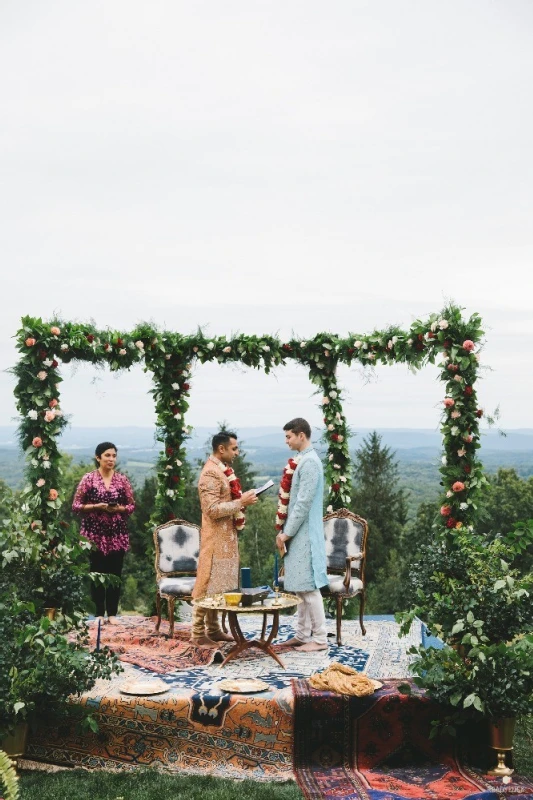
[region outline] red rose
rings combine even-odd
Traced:
[[[452,344],[451,340],[447,339],[446,338],[443,342],[443,347],[447,349],[449,349],[452,345]]]
[[[118,337],[116,341],[116,345],[119,347],[122,347],[123,345],[123,339],[119,337]]]
[[[188,391],[190,388],[190,384],[186,383],[185,382],[182,386],[183,391]]]
[[[435,333],[434,333],[431,331],[429,331],[427,335],[429,339],[431,339],[435,338]]]
[[[169,446],[169,447],[166,448],[166,452],[165,450],[167,456],[172,456],[173,452],[174,452],[173,448]]]
[[[94,335],[90,334],[85,334],[86,338],[89,343],[92,343],[94,340]]]
[[[173,414],[176,415],[179,413],[179,407],[172,405],[171,408]]]
[[[180,481],[180,477],[176,475],[173,475],[171,479],[172,479],[172,482],[176,484],[177,483]]]
[[[47,351],[43,349],[41,349],[38,354],[40,359],[44,360],[47,356]]]
[[[283,344],[282,347],[282,349],[288,352],[291,351],[292,348],[291,347],[289,344]]]
[[[425,336],[421,333],[420,332],[417,336],[417,337],[419,341],[423,341],[424,337]]]
[[[447,369],[452,372],[457,372],[459,368],[458,365],[454,364],[448,364]]]
[[[450,528],[454,528],[456,524],[456,520],[453,517],[449,516],[446,522],[446,527]]]
[[[338,442],[339,436],[337,433],[333,433],[330,438],[331,438],[332,441],[337,442]]]
[[[107,351],[108,351],[110,347],[109,343],[105,343],[104,346],[104,350]]]
[[[57,368],[59,365],[57,361],[57,360],[54,359],[52,362],[51,367],[53,368]]]
[[[464,390],[464,394],[467,396],[471,396],[473,393],[473,387],[471,386],[466,386]]]
[[[353,348],[348,348],[348,355],[352,356],[355,351],[355,349]]]
[[[332,485],[332,491],[337,492],[340,490],[340,484],[338,483],[336,483]]]
[[[417,341],[415,345],[416,350],[421,351],[424,349],[424,345],[423,341]]]
[[[481,409],[477,409],[476,411],[476,415],[479,419],[480,418],[483,416],[483,410]]]
[[[470,474],[471,472],[471,467],[469,464],[465,464],[463,468],[465,473]]]

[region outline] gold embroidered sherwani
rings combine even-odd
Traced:
[[[235,589],[239,584],[239,565],[238,536],[233,524],[233,514],[241,509],[241,500],[232,500],[229,479],[224,475],[220,460],[211,455],[203,468],[199,479],[198,488],[202,513],[202,522],[200,540],[200,551],[197,576],[192,596],[196,599],[204,596]]]

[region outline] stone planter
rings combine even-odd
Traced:
[[[15,728],[13,734],[3,737],[0,741],[0,747],[11,759],[15,760],[23,756],[26,749],[28,734],[28,723],[18,723]]]

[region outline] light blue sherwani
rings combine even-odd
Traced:
[[[324,483],[322,463],[313,446],[301,451],[301,457],[293,476],[288,507],[288,516],[282,531],[291,539],[285,543],[288,551],[284,559],[284,588],[289,591],[298,592],[312,591],[327,585],[325,542],[323,524],[323,491]]]

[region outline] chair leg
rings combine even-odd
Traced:
[[[169,625],[169,637],[172,639],[174,635],[174,614],[175,598],[173,597],[167,600],[168,605]]]
[[[366,631],[363,620],[365,601],[365,594],[364,589],[360,595],[360,601],[359,618],[362,635],[366,635]]]
[[[158,634],[160,628],[161,622],[161,598],[158,591],[157,591],[156,596],[156,602],[157,620],[155,629]]]
[[[227,612],[223,610],[222,614],[221,625],[224,633],[228,633],[227,625],[226,624]]]
[[[342,646],[341,634],[342,612],[342,607],[343,599],[340,595],[336,595],[336,618],[337,640],[337,645]]]

